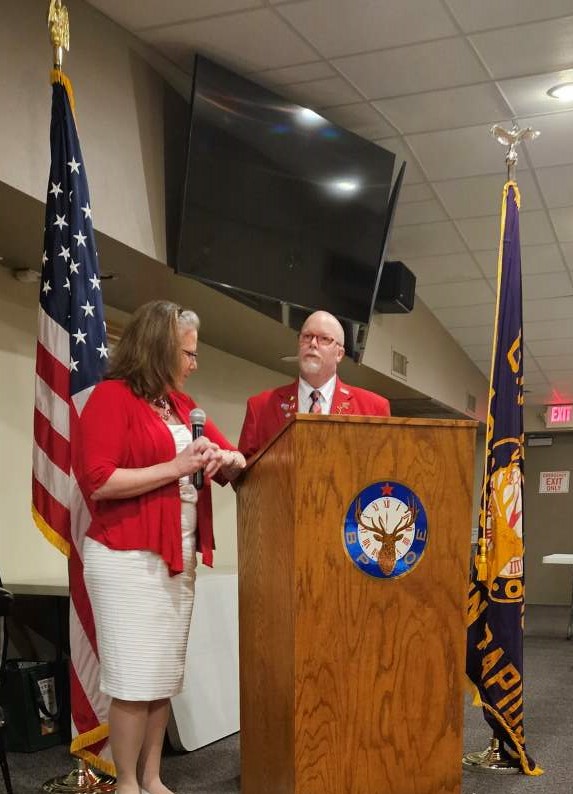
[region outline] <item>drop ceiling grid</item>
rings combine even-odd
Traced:
[[[573,80],[573,18],[570,0],[482,0],[478,3],[454,0],[295,0],[165,0],[160,4],[151,0],[93,0],[91,4],[140,36],[181,67],[189,70],[192,52],[198,50],[278,90],[397,153],[410,162],[391,244],[391,257],[403,259],[418,275],[418,294],[475,361],[483,368],[482,354],[493,312],[499,229],[499,205],[504,176],[503,150],[487,133],[492,122],[510,123],[512,118],[542,130],[541,138],[521,152],[518,174],[522,196],[521,228],[523,251],[525,335],[529,365],[543,378],[559,377],[573,399],[573,394],[573,295],[573,103],[559,104],[546,96],[545,90],[564,76]]]

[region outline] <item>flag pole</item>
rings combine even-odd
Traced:
[[[74,757],[75,766],[68,774],[55,777],[44,782],[41,790],[47,794],[110,794],[116,790],[116,780],[113,776],[99,772],[90,767],[82,758]],[[62,70],[64,51],[69,51],[69,21],[67,7],[62,5],[61,0],[50,0],[47,18],[48,29],[53,50],[53,79],[67,86],[73,111],[73,96],[69,83]]]
[[[462,759],[462,766],[466,769],[478,772],[505,774],[517,774],[522,770],[519,761],[504,750],[503,742],[494,732],[488,746],[485,750],[465,754]],[[505,129],[500,125],[493,125],[490,129],[490,134],[501,144],[507,147],[505,158],[507,169],[507,183],[515,182],[515,175],[518,158],[517,146],[524,141],[534,141],[541,133],[530,127],[521,130],[514,120],[510,130]],[[486,451],[484,463],[484,475],[482,489],[482,502],[481,507],[482,519],[480,523],[481,532],[478,541],[478,549],[475,562],[478,581],[486,581],[488,576],[487,541],[486,533],[487,499],[486,486],[488,474],[488,435],[486,431]],[[494,341],[489,389],[490,399],[492,392],[494,362],[497,327],[494,332]],[[498,272],[498,300],[499,302],[500,276]],[[488,404],[488,431],[489,429],[490,408]]]

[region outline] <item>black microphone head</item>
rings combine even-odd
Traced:
[[[191,425],[205,425],[206,421],[206,414],[204,410],[200,408],[195,408],[190,412],[189,419]]]

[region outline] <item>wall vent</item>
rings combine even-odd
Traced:
[[[407,379],[407,369],[408,361],[406,356],[402,354],[395,350],[392,350],[392,374],[397,376],[403,379]]]
[[[466,407],[466,411],[469,413],[475,414],[476,410],[476,397],[468,392],[467,394]]]

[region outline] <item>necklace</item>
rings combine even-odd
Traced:
[[[152,403],[155,407],[159,409],[159,413],[161,417],[164,421],[168,421],[172,413],[172,409],[170,404],[167,398],[162,396],[154,399]]]

